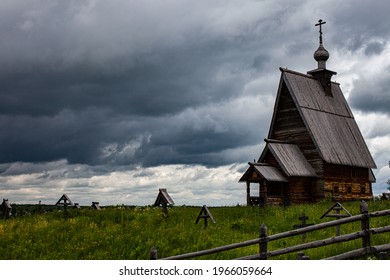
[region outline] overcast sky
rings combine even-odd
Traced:
[[[0,0],[0,195],[14,203],[55,203],[64,192],[74,201],[86,206],[97,200],[102,205],[124,204],[135,205],[153,204],[160,188],[166,188],[177,205],[225,205],[246,204],[246,186],[237,182],[250,161],[257,159],[263,148],[263,139],[267,136],[280,77],[279,66],[304,73],[317,67],[313,54],[318,46],[318,27],[314,26],[320,18],[327,22],[323,27],[325,48],[331,53],[326,67],[337,72],[333,79],[340,83],[378,168],[374,172],[378,182],[372,186],[376,195],[385,191],[390,173],[390,28],[390,2],[386,0],[372,1],[341,0],[306,1],[196,0],[109,0]]]

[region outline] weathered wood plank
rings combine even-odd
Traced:
[[[347,234],[322,240],[310,242],[293,246],[286,248],[281,249],[268,252],[270,258],[271,257],[299,251],[303,250],[316,248],[333,244],[349,241],[361,238],[364,234],[364,233],[365,232],[361,231],[355,233]]]
[[[372,253],[384,251],[390,251],[390,244],[385,244],[381,245],[373,246],[369,248],[362,248],[351,251],[345,253],[330,257],[323,259],[326,260],[340,260],[351,259],[363,256]]]

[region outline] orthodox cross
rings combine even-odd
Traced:
[[[298,219],[302,222],[299,224],[293,225],[293,228],[296,229],[302,228],[314,225],[315,224],[308,224],[305,222],[309,219],[308,216],[304,215],[306,214],[304,212]],[[303,233],[302,236],[302,241],[305,242],[306,240],[306,233]]]
[[[322,25],[327,23],[325,22],[321,19],[319,19],[317,24],[315,24],[315,26],[319,26],[319,30],[320,36],[319,38],[321,46],[323,42],[322,41]]]

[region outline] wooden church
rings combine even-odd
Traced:
[[[318,49],[314,53],[314,58],[318,64],[317,68],[306,73],[306,74],[280,68],[281,75],[268,136],[265,140],[265,146],[257,162],[249,162],[249,166],[239,181],[247,184],[247,205],[258,205],[271,204],[286,205],[294,203],[305,203],[316,202],[329,197],[336,201],[342,201],[372,198],[372,183],[375,179],[371,169],[377,168],[338,83],[331,81],[332,76],[337,73],[326,69],[326,62],[329,57],[328,51],[323,47],[321,25],[325,23],[320,19],[318,24],[320,32]],[[258,189],[251,194],[251,184],[258,185]]]

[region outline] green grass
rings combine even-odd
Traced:
[[[53,212],[46,214],[26,216],[0,221],[0,246],[2,259],[23,259],[42,260],[46,259],[63,260],[75,260],[84,259],[93,260],[110,259],[114,260],[131,259],[148,259],[151,247],[157,248],[159,258],[201,250],[257,238],[261,223],[267,224],[269,235],[290,230],[299,222],[298,217],[304,212],[309,218],[308,223],[318,223],[333,220],[329,218],[319,219],[333,205],[332,201],[314,204],[308,204],[285,207],[268,206],[263,208],[238,206],[234,207],[208,207],[216,221],[216,225],[209,221],[207,229],[203,225],[203,219],[196,225],[195,221],[202,207],[187,207],[183,206],[169,208],[169,216],[166,220],[159,208],[147,207],[111,207],[98,211],[88,209],[70,210],[66,216],[61,212]],[[361,239],[347,243],[312,249],[305,252],[312,259],[319,259],[361,247]],[[258,253],[258,245],[201,257],[205,259],[230,259]],[[301,243],[301,235],[269,243],[269,250],[284,248]],[[335,236],[335,229],[331,228],[307,234],[307,241],[322,239]],[[375,211],[390,208],[390,201],[369,202],[369,211]],[[372,237],[372,245],[390,243],[390,232]],[[360,222],[340,226],[342,234],[360,231]],[[371,227],[390,225],[390,217],[372,218]],[[354,215],[359,214],[359,202],[341,203]],[[282,256],[278,259],[296,259],[296,253]]]

